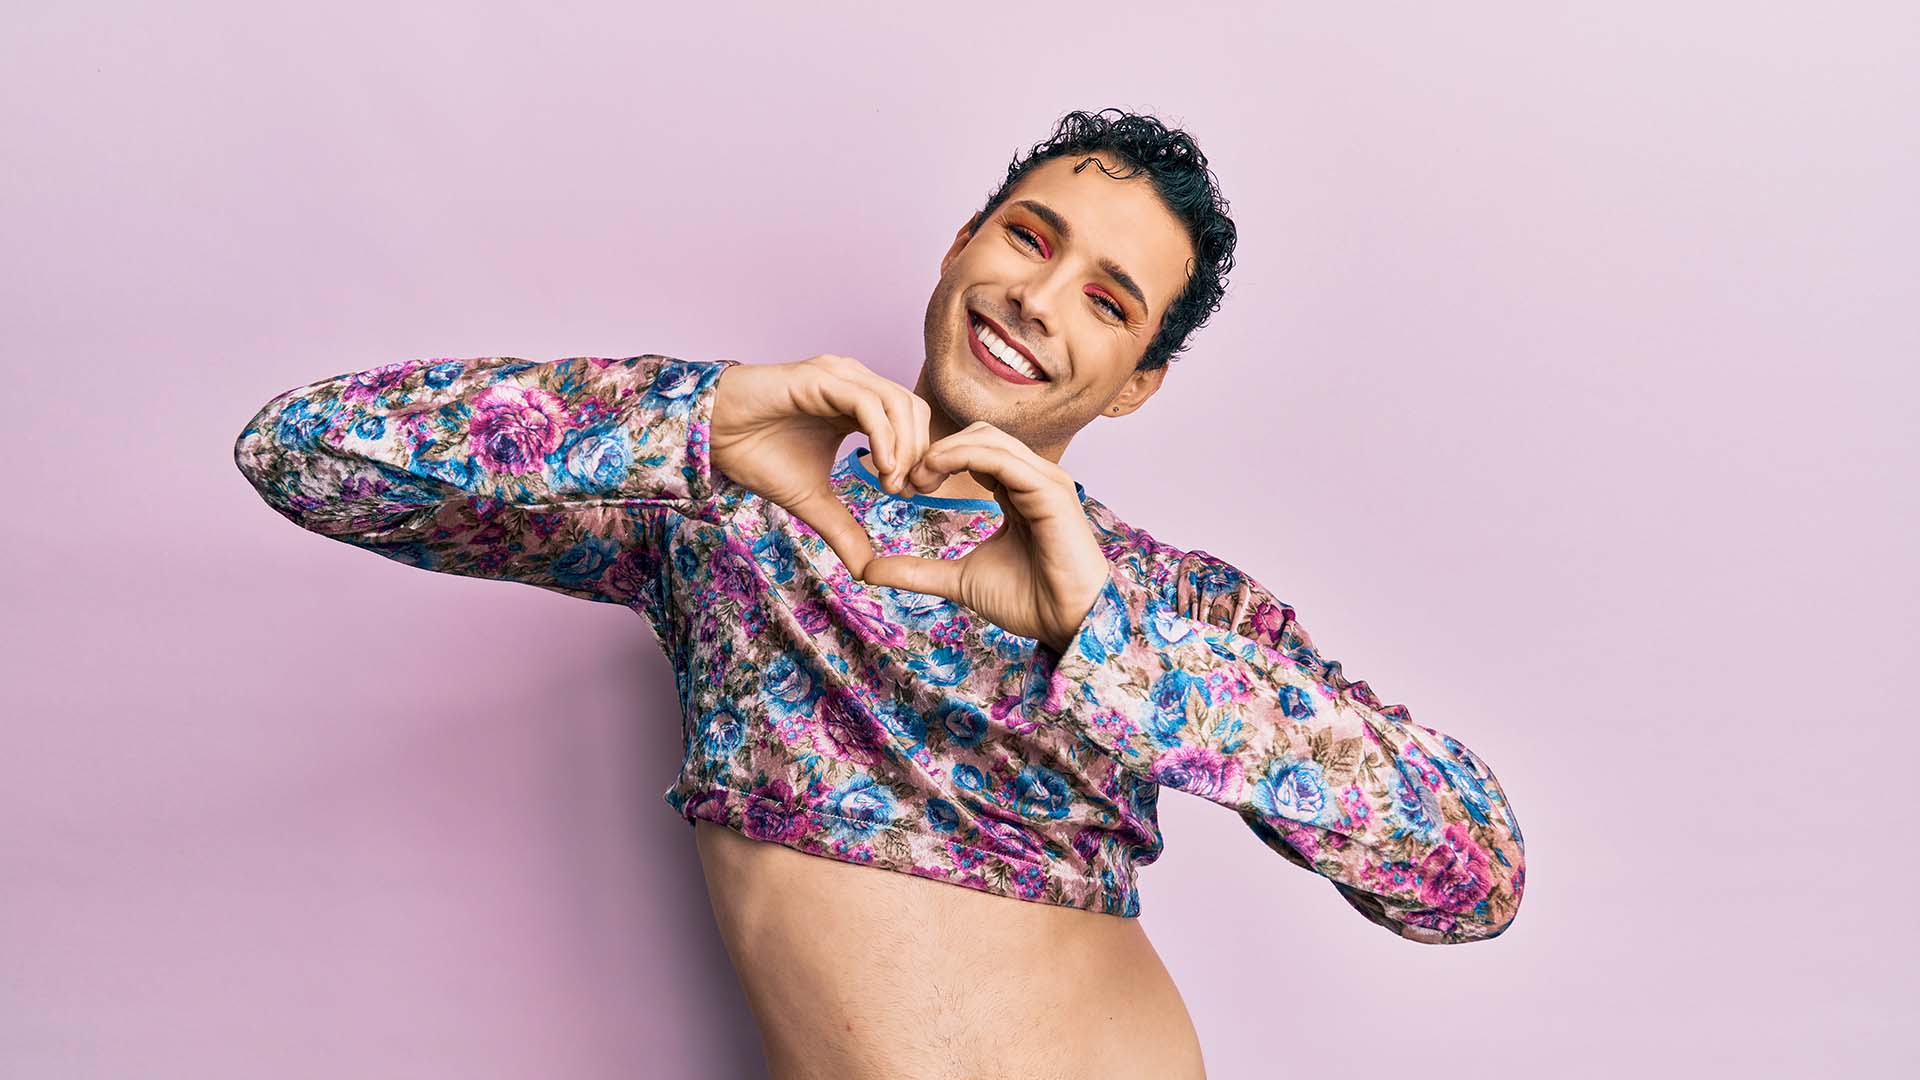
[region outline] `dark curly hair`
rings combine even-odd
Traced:
[[[1148,371],[1169,364],[1185,349],[1187,337],[1221,307],[1238,235],[1227,202],[1194,139],[1185,131],[1169,128],[1156,117],[1110,108],[1091,113],[1077,110],[1062,116],[1051,136],[1011,162],[1004,180],[971,222],[975,229],[1010,196],[1021,177],[1040,163],[1054,158],[1097,153],[1122,159],[1131,171],[1107,173],[1120,180],[1145,172],[1166,208],[1181,222],[1195,251],[1185,286],[1165,313],[1159,330],[1136,367]],[[1075,166],[1076,173],[1090,162],[1085,159]]]

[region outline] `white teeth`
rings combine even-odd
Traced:
[[[990,352],[1013,369],[1030,378],[1043,379],[1042,374],[1020,354],[996,335],[984,322],[976,318],[970,320],[977,336]]]

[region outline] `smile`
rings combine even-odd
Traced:
[[[967,334],[970,350],[983,366],[1004,380],[1020,384],[1034,384],[1048,381],[1045,374],[1010,345],[980,319],[968,312],[970,332]]]

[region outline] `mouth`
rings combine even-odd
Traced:
[[[1013,383],[1029,385],[1051,381],[1023,347],[1009,340],[997,325],[974,312],[968,311],[969,330],[967,336],[970,351],[981,364],[1000,378]]]

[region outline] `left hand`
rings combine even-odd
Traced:
[[[1003,511],[1001,528],[957,560],[904,555],[878,556],[868,561],[859,576],[863,582],[942,596],[971,609],[1007,631],[1048,644],[1063,653],[1109,578],[1110,566],[1085,515],[1071,476],[1058,465],[1039,456],[1021,441],[985,421],[979,421],[928,446],[907,477],[916,490],[932,491],[948,476],[964,470],[990,490]]]

